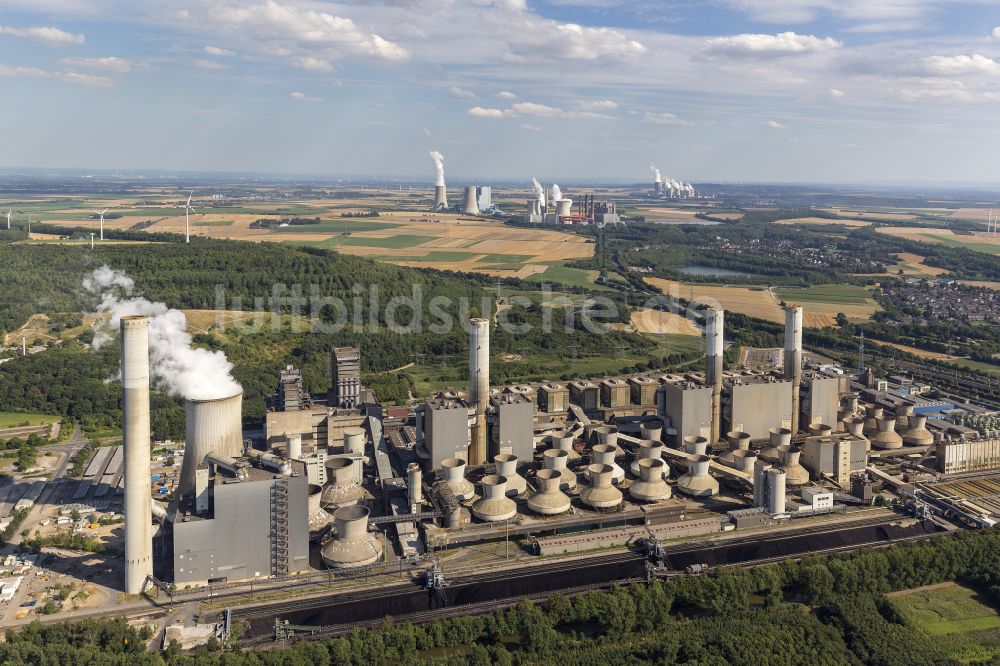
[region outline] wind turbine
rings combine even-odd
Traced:
[[[9,209],[7,215],[6,213],[7,223],[7,230],[9,231],[11,228],[11,223],[12,209]]]
[[[191,206],[191,202],[193,194],[193,190],[189,195],[189,197],[185,205],[185,243],[190,243],[190,232],[189,217],[190,213],[193,209]]]
[[[102,211],[93,211],[100,216],[100,240],[103,241],[104,239],[103,233],[104,215],[108,210],[107,208]]]

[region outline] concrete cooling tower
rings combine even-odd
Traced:
[[[382,543],[378,536],[368,532],[369,508],[359,505],[338,508],[332,515],[336,526],[336,535],[321,548],[321,557],[324,564],[330,569],[349,569],[365,567],[377,563],[382,559],[383,551]]]
[[[475,186],[465,186],[462,207],[462,213],[469,215],[478,215],[480,212],[478,204],[477,190]]]
[[[448,209],[447,194],[445,185],[437,185],[434,190],[434,201],[432,209],[435,211],[446,210]]]
[[[232,458],[240,458],[243,454],[242,417],[242,391],[232,396],[207,400],[197,400],[189,399],[185,401],[186,417],[186,443],[179,485],[180,497],[187,497],[194,493],[196,468],[204,462],[206,454],[213,453]]]

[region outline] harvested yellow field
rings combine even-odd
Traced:
[[[1000,290],[1000,282],[985,281],[971,280],[959,280],[962,284],[970,286],[981,287],[987,288],[995,290]]]
[[[646,282],[660,289],[664,294],[677,296],[689,300],[693,299],[711,305],[716,304],[724,309],[731,310],[778,323],[784,323],[784,313],[777,300],[769,290],[763,289],[756,290],[744,287],[681,283],[677,281],[651,277],[645,278]]]
[[[676,334],[696,336],[700,336],[700,332],[695,324],[682,315],[646,308],[634,311],[631,316],[631,323],[639,333],[663,334]]]
[[[897,343],[886,342],[880,340],[876,342],[881,345],[890,346],[915,355],[921,358],[937,360],[955,361],[962,360],[960,357],[944,353],[930,351],[917,348]]]
[[[880,227],[876,231],[910,240],[929,243],[944,243],[951,246],[964,247],[977,251],[992,254],[1000,254],[1000,235],[989,234],[984,231],[967,234],[957,234],[948,229],[938,228],[903,227]]]
[[[912,220],[917,218],[917,215],[911,213],[897,212],[876,212],[853,209],[847,209],[830,208],[826,209],[818,209],[823,211],[847,217],[859,217],[874,220]]]
[[[817,217],[806,217],[802,218],[786,219],[777,221],[778,224],[786,225],[797,224],[820,224],[827,225],[834,224],[846,227],[857,228],[870,226],[870,223],[857,220],[842,220]]]
[[[899,268],[901,268],[906,275],[927,276],[933,277],[948,272],[946,269],[924,265],[925,257],[912,253],[900,253],[895,256],[904,264]]]

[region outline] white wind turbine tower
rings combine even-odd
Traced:
[[[6,213],[7,223],[7,230],[9,231],[11,228],[11,223],[12,209],[9,209],[7,215]]]
[[[104,215],[108,210],[107,208],[102,211],[93,211],[100,216],[100,240],[103,241],[104,239],[103,233]]]
[[[189,197],[185,205],[185,243],[190,243],[190,232],[189,217],[190,213],[193,209],[191,206],[191,202],[193,194],[193,190],[189,195]]]

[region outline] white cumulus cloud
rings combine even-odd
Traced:
[[[684,119],[670,112],[644,112],[642,122],[646,124],[661,125],[684,126],[689,126],[693,124],[692,122]]]
[[[310,56],[292,57],[289,62],[293,67],[304,70],[319,72],[328,72],[333,71],[334,67],[330,62],[321,58]]]
[[[779,130],[781,129],[785,129],[785,125],[773,120],[769,120],[767,123],[768,127]]]
[[[203,48],[204,52],[210,55],[221,57],[231,57],[236,55],[236,52],[231,50],[222,48],[215,46],[208,45]]]
[[[813,35],[800,35],[793,32],[784,32],[777,34],[745,34],[707,39],[704,51],[705,55],[741,58],[751,57],[756,58],[774,58],[825,52],[842,47],[842,43],[830,37],[820,38]]]
[[[449,92],[450,96],[457,99],[474,99],[478,96],[474,92],[467,90],[457,86],[452,86]]]
[[[514,99],[518,96],[512,92],[506,91],[501,91],[496,94],[496,97],[503,99]]]
[[[295,91],[290,93],[290,97],[294,100],[298,101],[305,102],[315,103],[322,102],[322,98],[307,95],[299,91]]]
[[[507,115],[507,112],[501,109],[495,108],[487,108],[476,106],[468,109],[468,114],[475,117],[496,118],[501,118]]]
[[[1000,63],[986,56],[979,54],[971,55],[939,56],[933,56],[926,58],[925,62],[929,71],[934,74],[947,76],[977,74],[1000,74]]]
[[[130,71],[132,66],[129,60],[118,57],[111,56],[96,58],[70,57],[64,58],[59,61],[61,64],[78,67],[84,67],[109,71],[119,73],[126,73]]]
[[[38,26],[40,27],[19,27],[0,26],[0,35],[6,35],[32,39],[54,45],[84,44],[85,36],[81,34],[73,34],[54,27]]]
[[[830,88],[829,91],[830,96],[834,98],[839,98],[845,96],[844,91],[836,88]]]

